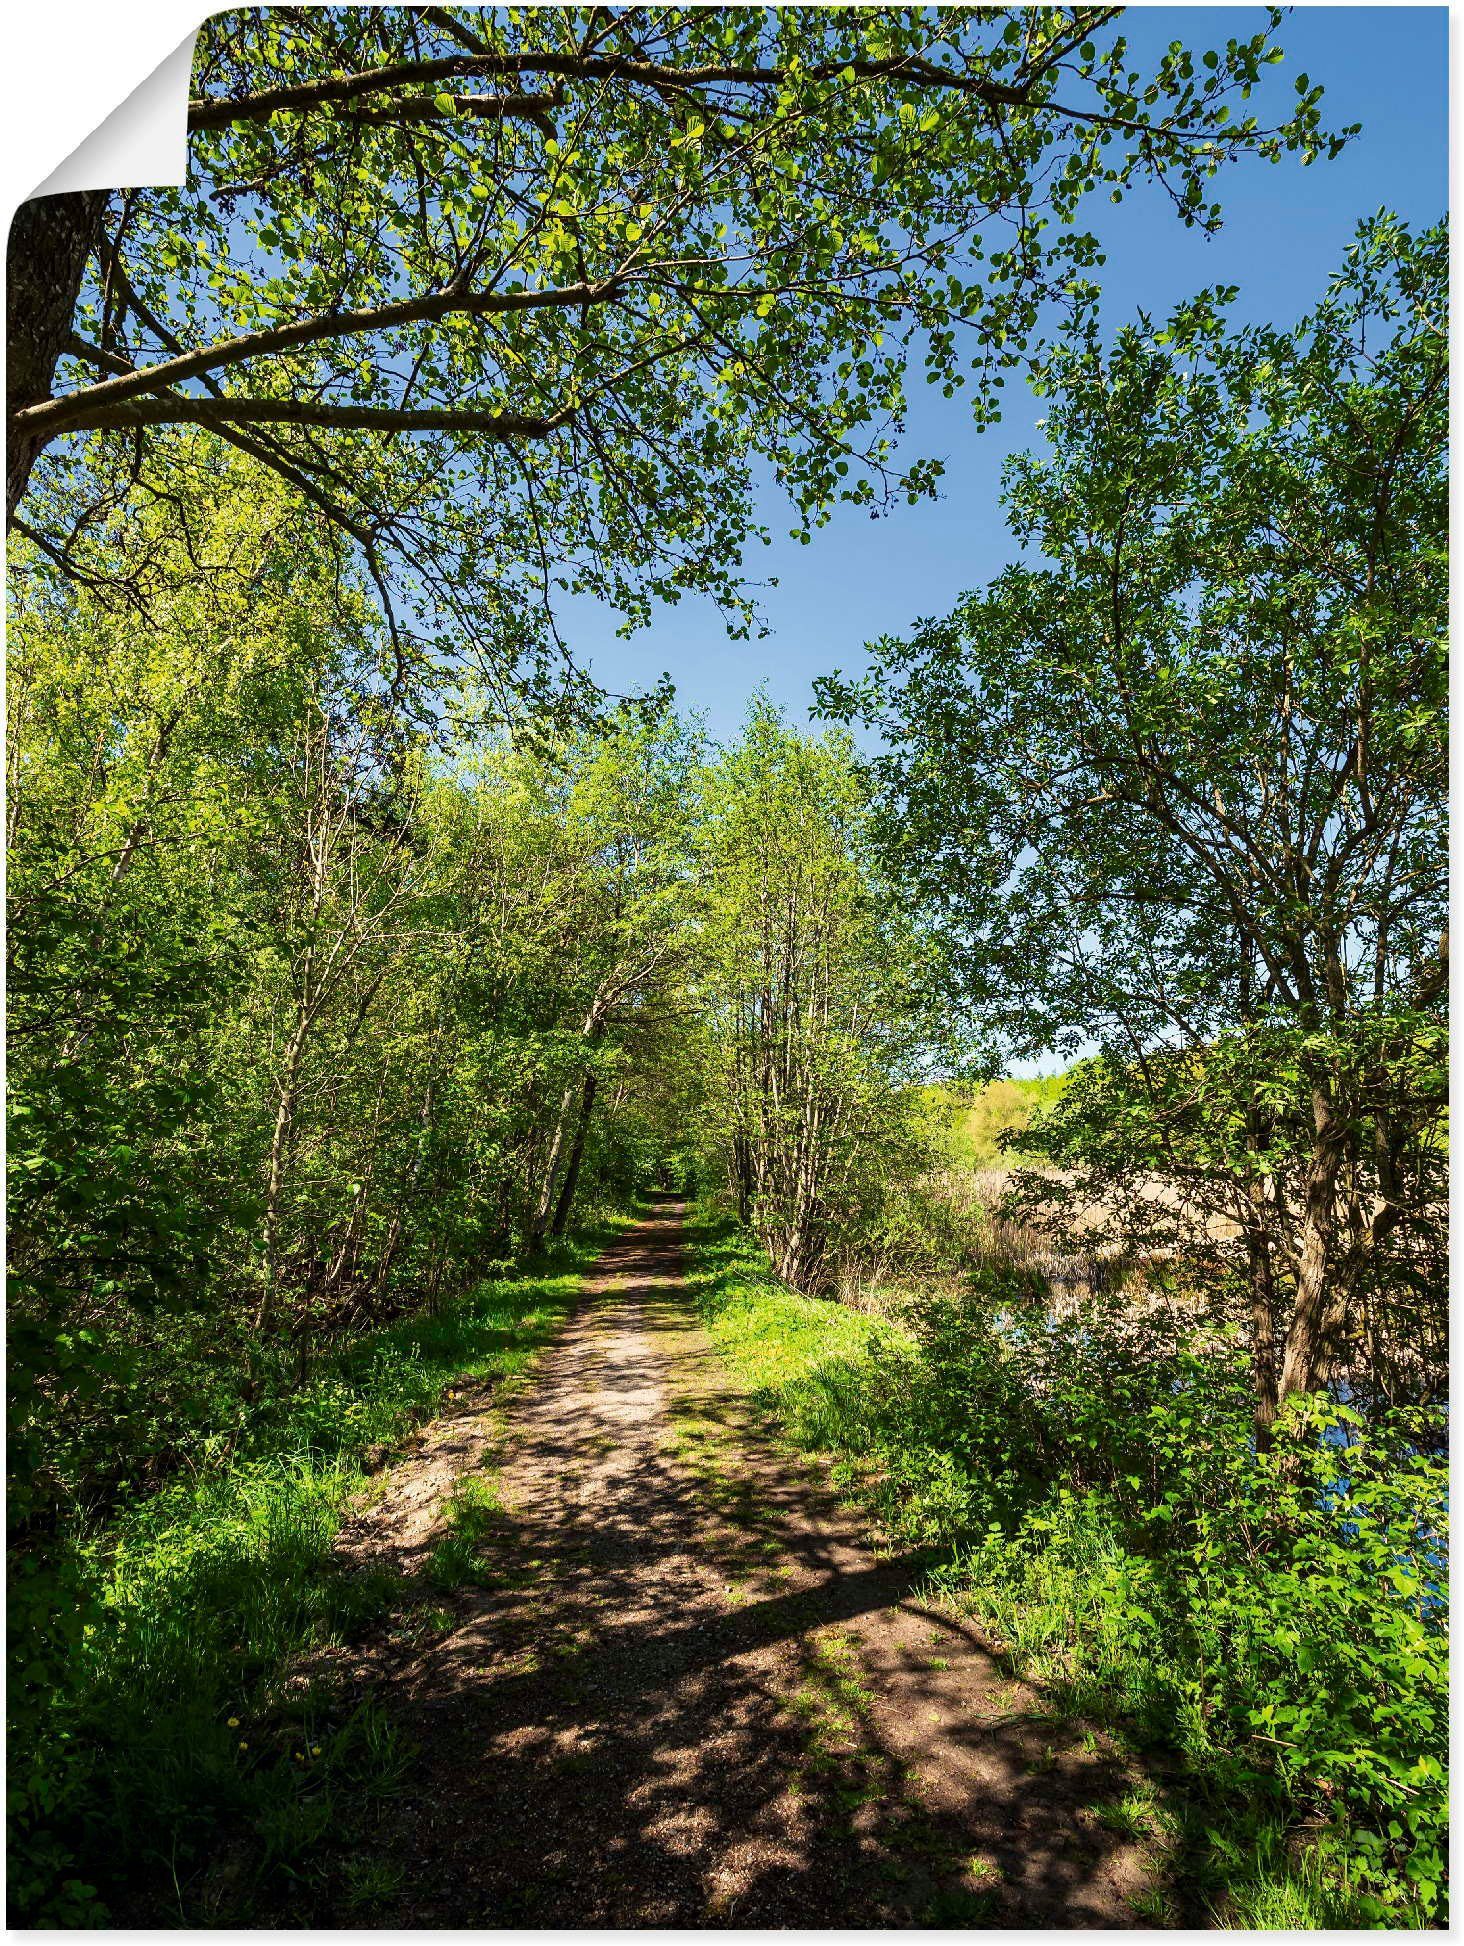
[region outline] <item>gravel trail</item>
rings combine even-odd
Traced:
[[[475,1578],[441,1598],[435,1631],[392,1630],[353,1656],[351,1687],[374,1696],[413,1754],[399,1794],[384,1810],[376,1840],[389,1894],[373,1922],[400,1926],[787,1927],[952,1925],[1107,1927],[1144,1925],[1162,1874],[1153,1842],[1112,1808],[1140,1781],[1102,1736],[1051,1714],[1038,1691],[1007,1676],[970,1626],[914,1596],[914,1563],[877,1551],[864,1526],[806,1467],[778,1452],[721,1370],[685,1294],[678,1204],[666,1199],[595,1266],[579,1311],[505,1410],[466,1390],[342,1538],[342,1552],[359,1564],[419,1573],[443,1537],[445,1496],[474,1492]]]

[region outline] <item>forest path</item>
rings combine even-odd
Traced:
[[[446,1535],[443,1493],[475,1477],[478,1503],[456,1530],[475,1544],[473,1579],[440,1598],[435,1632],[399,1626],[350,1656],[350,1687],[378,1702],[413,1751],[397,1798],[383,1806],[371,1844],[374,1923],[419,1926],[1133,1925],[1159,1863],[1143,1837],[1111,1828],[1102,1816],[1137,1780],[1101,1739],[1048,1712],[1038,1691],[1007,1677],[970,1627],[913,1595],[913,1564],[878,1554],[857,1518],[772,1443],[721,1371],[684,1290],[679,1204],[667,1200],[608,1250],[588,1278],[586,1301],[500,1419],[483,1398],[461,1401],[342,1537],[343,1552],[362,1565],[420,1573]]]

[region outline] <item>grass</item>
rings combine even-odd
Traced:
[[[448,1506],[449,1529],[422,1588],[405,1587],[390,1575],[343,1571],[331,1549],[348,1507],[371,1489],[361,1458],[392,1446],[436,1409],[453,1380],[492,1380],[501,1394],[521,1379],[578,1297],[583,1269],[607,1240],[596,1234],[562,1250],[554,1261],[484,1283],[439,1316],[403,1320],[363,1338],[293,1398],[249,1448],[136,1504],[79,1548],[83,1580],[97,1604],[70,1676],[25,1767],[30,1803],[12,1842],[11,1910],[29,1925],[102,1923],[237,1924],[272,1911],[286,1881],[295,1924],[313,1883],[301,1862],[325,1842],[346,1846],[369,1809],[399,1788],[409,1757],[378,1713],[345,1705],[328,1678],[301,1680],[291,1669],[401,1606],[428,1628],[438,1616],[430,1596],[474,1572],[474,1551],[498,1516],[491,1479],[466,1480]],[[338,1889],[358,1909],[369,1904],[383,1872],[361,1865]]]
[[[816,1398],[826,1387],[830,1392],[828,1421],[831,1431],[841,1422],[841,1380],[845,1363],[866,1349],[872,1335],[885,1326],[867,1314],[795,1294],[776,1282],[760,1254],[726,1224],[706,1217],[691,1220],[688,1283],[713,1339],[745,1387],[768,1403],[776,1399],[785,1407],[795,1397],[817,1415]]]
[[[922,1914],[921,1925],[936,1928],[987,1928],[996,1921],[1000,1910],[998,1893],[992,1889],[974,1890],[958,1886],[944,1888],[931,1899]]]
[[[1340,1929],[1352,1927],[1355,1905],[1348,1861],[1332,1852],[1324,1843],[1305,1846],[1297,1857],[1288,1845],[1284,1833],[1272,1826],[1263,1835],[1228,1898],[1227,1921],[1239,1928],[1265,1930]]]
[[[480,1554],[485,1542],[502,1529],[506,1519],[496,1479],[482,1472],[461,1477],[443,1505],[443,1515],[448,1531],[434,1547],[427,1569],[428,1580],[442,1593],[491,1578]]]
[[[1122,1836],[1138,1839],[1153,1835],[1172,1836],[1174,1820],[1154,1786],[1146,1780],[1115,1802],[1094,1804],[1090,1809],[1093,1819],[1105,1828]]]
[[[836,1454],[835,1483],[848,1488],[858,1484],[857,1456],[869,1450],[871,1439],[861,1436],[869,1405],[861,1383],[860,1359],[877,1336],[899,1336],[895,1327],[871,1314],[794,1293],[776,1281],[759,1251],[717,1216],[693,1215],[688,1226],[687,1283],[711,1339],[753,1402],[806,1450]]]
[[[829,1457],[835,1479],[858,1491],[875,1519],[897,1524],[902,1538],[932,1544],[933,1588],[982,1619],[1013,1669],[1047,1687],[1060,1710],[1087,1716],[1151,1749],[1167,1748],[1166,1771],[1179,1771],[1164,1793],[1138,1789],[1099,1815],[1121,1835],[1158,1844],[1171,1856],[1173,1884],[1151,1887],[1137,1917],[1171,1921],[1179,1907],[1238,1928],[1419,1927],[1434,1923],[1433,1889],[1395,1871],[1361,1881],[1347,1852],[1345,1823],[1298,1851],[1292,1809],[1260,1775],[1248,1754],[1220,1747],[1200,1704],[1193,1724],[1171,1711],[1159,1723],[1151,1706],[1156,1697],[1196,1686],[1179,1647],[1156,1687],[1152,1665],[1171,1651],[1149,1631],[1141,1642],[1129,1638],[1131,1599],[1108,1608],[1106,1593],[1129,1568],[1101,1527],[1061,1552],[1032,1554],[1025,1583],[1009,1577],[999,1593],[972,1580],[977,1549],[953,1542],[969,1505],[959,1467],[940,1451],[907,1449],[878,1389],[915,1360],[916,1346],[895,1324],[827,1302],[799,1297],[777,1283],[760,1251],[725,1219],[704,1211],[690,1225],[688,1261],[691,1287],[710,1336],[734,1375],[790,1445]],[[1113,1632],[1075,1652],[1076,1628]]]

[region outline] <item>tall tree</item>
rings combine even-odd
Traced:
[[[1188,1224],[1189,1247],[1215,1247],[1217,1228],[1232,1225],[1250,1298],[1258,1421],[1263,1437],[1281,1400],[1316,1386],[1343,1360],[1376,1383],[1434,1365],[1443,1316],[1444,1004],[1446,985],[1446,238],[1384,217],[1366,224],[1320,306],[1293,329],[1226,326],[1224,292],[1197,299],[1161,330],[1143,318],[1106,348],[1094,325],[1050,363],[1049,453],[1013,461],[1006,492],[1014,533],[1048,564],[1017,567],[906,642],[881,644],[868,684],[828,684],[826,706],[870,717],[888,741],[875,763],[887,791],[901,864],[962,937],[970,985],[1014,1047],[1098,1041],[1103,1047],[1043,1136],[1136,1242]]]
[[[1112,8],[273,8],[216,15],[198,40],[186,185],[30,204],[12,232],[11,513],[54,562],[79,575],[108,575],[106,510],[163,492],[186,521],[189,489],[168,476],[198,451],[177,430],[202,427],[280,474],[366,565],[389,609],[403,671],[434,640],[480,660],[499,680],[530,679],[556,647],[549,605],[564,589],[593,591],[637,622],[653,600],[707,592],[747,625],[742,549],[759,532],[752,482],[765,467],[790,494],[803,538],[839,498],[869,507],[931,490],[939,467],[894,459],[911,348],[948,395],[970,382],[977,419],[988,419],[1048,300],[1064,298],[1102,254],[1079,220],[1090,195],[1159,180],[1186,224],[1217,224],[1210,180],[1229,157],[1334,152],[1308,80],[1271,128],[1239,109],[1278,52],[1269,26],[1200,59],[1177,42],[1151,67],[1135,59]]]
[[[565,1229],[577,1189],[603,1075],[621,1068],[627,1048],[681,1013],[679,993],[691,956],[691,769],[697,742],[668,711],[648,722],[627,710],[620,721],[569,739],[557,750],[528,759],[554,812],[567,868],[565,906],[573,934],[570,1013],[560,1039],[563,1088],[541,1169],[529,1240],[533,1247]]]
[[[919,1150],[914,1084],[938,1032],[926,987],[927,965],[921,936],[873,857],[867,799],[847,736],[808,739],[789,728],[763,699],[756,700],[742,736],[706,773],[696,842],[702,877],[698,990],[707,1052],[709,1129],[744,1219],[751,1222],[779,1274],[796,1288],[820,1292],[832,1283],[838,1251],[877,1208],[888,1185],[909,1177]]]

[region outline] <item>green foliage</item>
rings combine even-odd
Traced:
[[[203,424],[298,488],[308,510],[391,596],[403,673],[416,676],[445,654],[488,659],[499,682],[551,696],[557,644],[549,609],[566,590],[600,598],[641,624],[655,602],[708,593],[746,633],[745,544],[765,536],[753,484],[764,473],[784,490],[803,541],[840,500],[871,510],[936,491],[939,462],[895,457],[912,354],[949,399],[963,391],[989,422],[1047,304],[1064,305],[1104,258],[1083,218],[1092,202],[1160,177],[1186,226],[1216,227],[1215,175],[1234,157],[1335,154],[1312,84],[1259,117],[1278,15],[1199,58],[1187,48],[1142,61],[1104,10],[788,8],[668,9],[646,18],[581,9],[382,8],[225,10],[204,23],[195,53],[188,181],[113,199],[55,379],[43,359],[30,432],[50,440],[24,518],[68,567],[110,578],[128,512],[189,447],[170,438],[180,422]]]
[[[843,1254],[858,1249],[878,1231],[892,1193],[920,1174],[932,1151],[915,1082],[934,1049],[947,1050],[957,1037],[937,999],[937,962],[928,935],[872,855],[868,794],[847,736],[800,736],[759,696],[752,704],[742,737],[703,772],[694,852],[701,882],[698,990],[706,1077],[703,1110],[706,1147],[786,1280],[804,1291],[828,1290]]]
[[[957,1164],[977,1171],[1000,1168],[1006,1159],[1002,1136],[1025,1131],[1036,1114],[1058,1101],[1068,1080],[1068,1074],[1035,1077],[1002,1077],[973,1088],[939,1084],[927,1090],[932,1107],[946,1119],[950,1151]]]
[[[595,1201],[624,1200],[650,1178],[660,1136],[642,1106],[617,1114],[629,1077],[666,1066],[655,1028],[677,960],[691,740],[670,719],[628,712],[593,731],[521,742],[464,729],[445,758],[381,694],[383,644],[354,590],[281,495],[246,497],[248,479],[220,464],[192,509],[207,543],[196,560],[161,516],[145,526],[147,542],[171,569],[169,598],[142,630],[93,597],[59,592],[16,602],[10,688],[10,1261],[12,1524],[34,1539],[238,1435],[249,1414],[238,1374],[292,1360],[303,1380],[320,1346],[404,1308],[430,1307]],[[592,1076],[600,1093],[572,1148],[569,1109]]]
[[[1346,1910],[1349,1923],[1434,1924],[1443,1894],[1447,1667],[1443,1585],[1448,1485],[1437,1420],[1417,1413],[1362,1416],[1318,1397],[1293,1401],[1270,1453],[1252,1453],[1248,1377],[1236,1337],[1185,1321],[1166,1306],[1096,1305],[1065,1323],[1045,1316],[1020,1280],[991,1277],[971,1294],[926,1301],[902,1329],[806,1302],[778,1288],[744,1241],[704,1218],[693,1257],[699,1300],[717,1345],[798,1443],[838,1454],[893,1533],[936,1552],[935,1585],[973,1612],[1029,1672],[1059,1687],[1067,1706],[1116,1717],[1156,1744],[1182,1751],[1192,1780],[1191,1818],[1210,1896],[1244,1919],[1274,1910]],[[1325,1894],[1310,1895],[1267,1849],[1287,1821],[1326,1826]]]
[[[381,1721],[319,1689],[296,1690],[280,1682],[291,1657],[344,1638],[413,1591],[341,1568],[330,1551],[346,1505],[366,1484],[360,1461],[370,1448],[378,1455],[435,1408],[449,1382],[466,1376],[506,1383],[522,1372],[576,1297],[587,1241],[550,1272],[487,1281],[431,1319],[406,1320],[360,1337],[308,1385],[256,1399],[244,1441],[163,1490],[127,1505],[106,1529],[73,1542],[65,1572],[84,1616],[61,1671],[50,1670],[41,1709],[21,1720],[12,1750],[11,1906],[23,1924],[103,1923],[117,1905],[144,1922],[241,1920],[261,1893],[330,1830],[338,1843],[351,1806],[389,1789],[401,1756]],[[208,1867],[226,1828],[243,1848],[247,1870],[228,1894],[234,1909],[212,1912]],[[12,1601],[12,1629],[33,1620]]]
[[[965,988],[992,1035],[1020,1054],[1098,1042],[1106,1058],[1033,1135],[1065,1168],[1027,1186],[1031,1201],[1102,1212],[1116,1242],[1223,1259],[1249,1293],[1260,1426],[1289,1392],[1313,1390],[1337,1364],[1392,1397],[1439,1380],[1444,1306],[1444,1002],[1446,990],[1447,240],[1442,224],[1416,233],[1385,212],[1367,222],[1317,307],[1292,328],[1227,323],[1233,291],[1204,292],[1160,328],[1145,315],[1107,341],[1093,316],[1045,361],[1048,449],[1010,462],[1005,497],[1014,538],[1034,554],[904,642],[884,642],[865,681],[824,685],[824,707],[877,729],[887,848],[920,900],[944,918]]]

